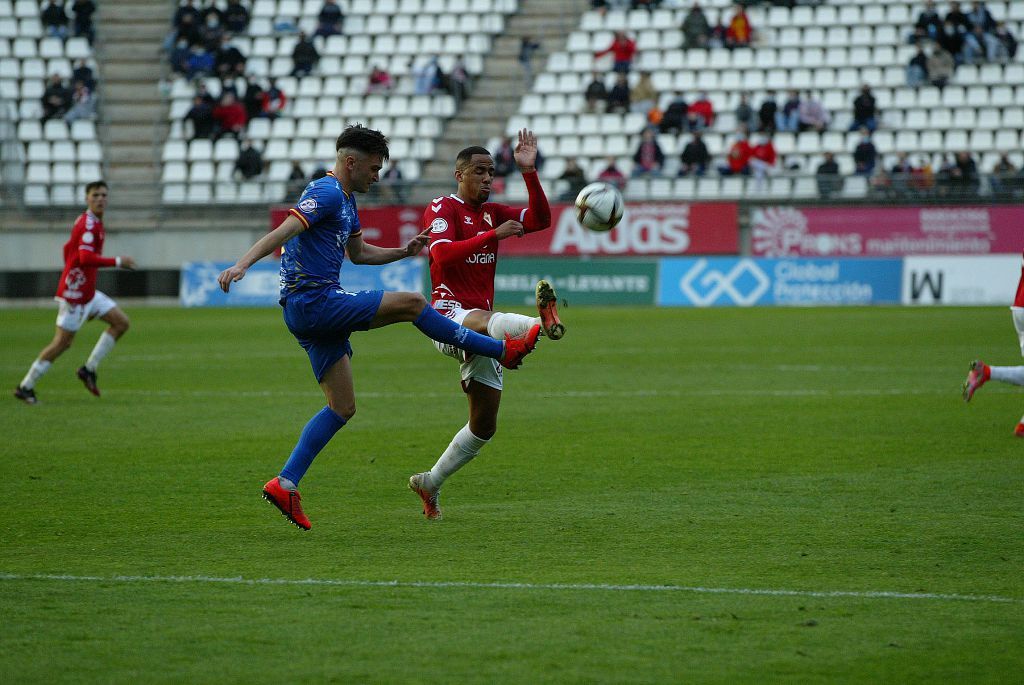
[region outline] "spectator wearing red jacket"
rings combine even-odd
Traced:
[[[231,93],[226,93],[214,109],[212,114],[215,124],[214,140],[218,139],[225,134],[231,134],[240,140],[247,124],[247,114],[244,106]]]
[[[624,73],[629,73],[632,63],[637,51],[636,42],[628,37],[626,33],[622,31],[617,31],[614,35],[613,41],[609,47],[602,51],[595,52],[593,57],[598,58],[604,55],[611,53],[614,60],[613,71]]]
[[[739,175],[750,175],[750,161],[753,155],[753,149],[747,140],[745,134],[741,132],[736,134],[736,139],[729,151],[727,157],[727,164],[719,167],[719,173],[724,176]]]
[[[715,119],[715,112],[706,92],[701,92],[696,101],[689,105],[688,110],[688,116],[691,131],[703,130],[712,127]]]
[[[770,135],[765,135],[758,140],[751,150],[751,157],[749,161],[749,167],[755,179],[755,188],[760,189],[763,185],[766,176],[772,173],[776,170],[777,158],[777,153],[775,149]]]
[[[742,5],[735,5],[734,13],[726,29],[725,38],[724,42],[726,47],[730,49],[737,47],[749,47],[753,39],[753,29],[748,16],[745,11]]]

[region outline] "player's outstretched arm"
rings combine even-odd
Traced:
[[[217,279],[222,291],[228,292],[232,282],[236,282],[242,279],[250,266],[266,256],[306,228],[301,221],[293,215],[289,215],[278,227],[261,238],[231,267],[221,272]]]
[[[518,132],[518,142],[514,152],[514,158],[518,168],[522,174],[528,191],[529,203],[528,210],[523,217],[523,222],[526,232],[532,232],[542,230],[550,226],[551,220],[550,206],[540,182],[536,168],[536,162],[538,154],[537,136],[530,130],[523,128]]]
[[[426,228],[403,247],[393,248],[383,248],[364,242],[360,234],[356,234],[350,237],[346,247],[346,252],[352,263],[377,265],[390,263],[401,259],[418,255],[429,241],[429,228]]]

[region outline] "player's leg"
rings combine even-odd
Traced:
[[[91,304],[94,308],[93,315],[108,324],[108,328],[103,331],[86,361],[84,365],[78,369],[77,375],[87,389],[95,396],[99,396],[100,392],[97,385],[97,376],[96,372],[99,364],[109,353],[120,338],[126,333],[130,326],[130,322],[126,314],[108,297],[104,293],[97,292]]]
[[[15,397],[29,404],[35,404],[39,401],[34,392],[35,385],[41,376],[47,372],[54,361],[72,345],[76,333],[86,320],[88,315],[88,308],[84,305],[72,305],[60,299],[54,336],[50,343],[44,348],[30,367],[26,375],[14,392]]]

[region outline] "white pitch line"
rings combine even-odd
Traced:
[[[794,597],[877,599],[896,599],[1024,604],[1024,599],[995,595],[975,595],[948,593],[923,593],[887,591],[828,591],[740,588],[720,588],[696,586],[634,584],[544,583],[448,581],[382,581],[343,579],[288,579],[197,576],[137,576],[125,575],[103,576],[83,576],[60,574],[24,574],[0,573],[0,581],[43,581],[111,583],[183,583],[284,586],[365,587],[369,588],[382,587],[410,588],[550,591],[651,592]]]

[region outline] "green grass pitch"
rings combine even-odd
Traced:
[[[442,492],[443,522],[427,522],[406,483],[409,474],[429,467],[467,417],[454,365],[409,325],[354,336],[358,413],[321,454],[301,485],[313,531],[301,533],[258,496],[261,485],[281,467],[305,421],[324,404],[303,354],[273,310],[187,310],[128,307],[134,327],[99,369],[101,400],[89,396],[74,376],[102,328],[90,323],[37,387],[42,404],[28,408],[8,395],[52,333],[54,310],[0,310],[7,398],[0,403],[5,504],[0,536],[0,681],[13,683],[356,682],[847,682],[880,683],[1018,682],[1024,670],[1024,443],[1011,433],[1024,408],[1020,389],[991,382],[966,406],[959,389],[971,358],[1013,365],[1021,360],[1007,309],[895,308],[712,310],[566,308],[567,338],[542,343],[520,371],[508,372],[498,435],[480,456],[452,479]]]

